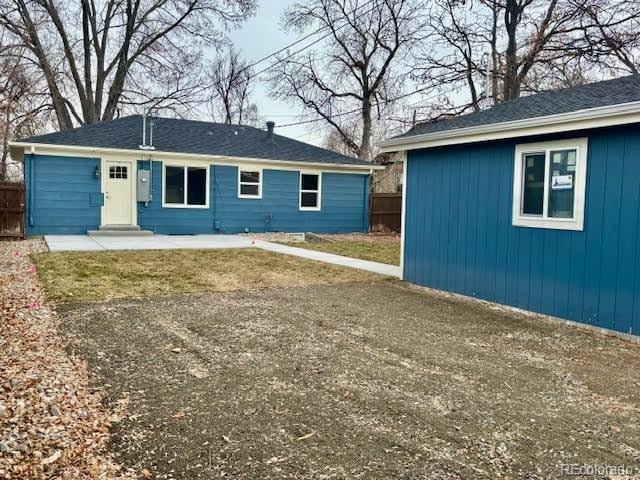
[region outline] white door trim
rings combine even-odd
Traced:
[[[107,226],[106,219],[107,219],[106,210],[106,189],[109,172],[107,162],[117,162],[128,166],[128,178],[130,185],[130,200],[131,212],[130,217],[132,226],[137,226],[137,211],[136,194],[137,164],[137,160],[123,159],[115,157],[101,157],[101,191],[104,197],[101,209],[101,226]]]

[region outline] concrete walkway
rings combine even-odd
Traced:
[[[401,276],[400,267],[386,264],[349,257],[323,252],[274,243],[260,240],[255,240],[255,246],[262,249],[278,253],[286,254],[346,267],[355,268],[398,278]]]
[[[138,250],[191,249],[206,249],[247,248],[254,247],[278,253],[291,255],[336,265],[359,269],[393,277],[400,278],[400,267],[396,266],[301,248],[288,246],[260,240],[256,240],[240,235],[173,235],[94,237],[82,235],[46,235],[45,240],[51,252],[72,251]]]

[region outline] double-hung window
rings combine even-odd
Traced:
[[[251,198],[260,199],[262,196],[262,173],[261,169],[248,169],[238,168],[238,198]]]
[[[321,174],[317,173],[308,173],[300,172],[300,179],[299,210],[321,210]]]
[[[163,207],[178,208],[208,208],[209,196],[209,177],[208,166],[192,166],[163,164]]]
[[[515,155],[514,171],[513,224],[517,226],[572,230],[583,230],[585,200],[588,138],[576,139],[517,145]]]

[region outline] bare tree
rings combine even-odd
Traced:
[[[2,151],[0,159],[0,182],[12,177],[9,166],[18,166],[10,160],[9,142],[12,138],[36,134],[44,128],[49,119],[51,105],[42,78],[24,56],[22,50],[11,45],[5,45],[3,36],[0,40],[0,141],[2,145]]]
[[[322,146],[327,149],[331,150],[344,155],[350,155],[353,153],[350,147],[346,145],[341,134],[337,130],[333,129],[327,133],[322,142]],[[355,131],[350,132],[351,136],[355,137],[358,133]],[[352,125],[352,130],[357,130],[357,124]]]
[[[254,12],[255,0],[78,0],[0,0],[0,24],[13,38],[15,44],[24,47],[44,77],[60,129],[114,118],[119,108],[127,105],[150,104],[160,105],[165,99],[188,107],[193,89],[202,83],[193,77],[203,44],[214,44],[222,38],[218,27],[238,24]]]
[[[583,42],[578,44],[573,50],[579,50],[581,55],[586,57],[591,63],[607,70],[617,73],[629,73],[636,74],[640,73],[640,0],[573,0],[577,8],[583,14],[581,26],[584,33]]]
[[[374,123],[384,115],[386,101],[399,91],[400,85],[397,68],[410,47],[418,41],[425,4],[418,0],[307,0],[291,7],[284,16],[282,22],[287,28],[300,31],[315,27],[325,29],[328,33],[318,49],[285,58],[271,77],[275,98],[290,100],[302,106],[312,118],[320,118],[337,134],[350,153],[364,159],[372,159],[372,139],[375,128]]]
[[[504,11],[504,27],[507,45],[504,55],[503,88],[503,101],[509,101],[520,97],[522,86],[530,70],[543,55],[546,47],[550,44],[555,36],[572,29],[568,22],[575,19],[575,11],[567,1],[559,6],[559,0],[551,0],[540,3],[533,0],[506,0]]]
[[[480,85],[484,46],[489,35],[484,27],[489,21],[486,12],[461,10],[466,7],[458,0],[434,0],[429,17],[428,41],[421,44],[423,54],[418,55],[413,77],[420,83],[429,85],[435,88],[449,88],[448,94],[463,87],[468,93],[467,100],[462,107],[462,111],[470,109],[477,111],[481,109],[481,101],[487,96]],[[465,15],[470,12],[474,15]]]
[[[257,106],[251,100],[251,90],[252,70],[245,61],[240,58],[240,53],[231,46],[215,58],[208,67],[206,73],[210,91],[208,105],[211,117],[215,121],[230,124],[240,124],[257,125]]]
[[[571,0],[480,0],[468,2],[457,0],[437,0],[431,14],[428,28],[430,41],[423,45],[423,53],[417,56],[414,78],[441,91],[446,88],[458,93],[462,87],[466,90],[465,101],[459,111],[479,110],[485,98],[494,104],[519,98],[522,93],[539,91],[554,87],[562,80],[578,82],[582,75],[571,76],[567,67],[571,61],[574,67],[579,65],[576,54],[568,45],[575,45],[577,38],[581,37],[580,10]],[[544,75],[551,71],[555,75]]]

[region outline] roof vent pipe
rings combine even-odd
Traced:
[[[138,148],[145,150],[154,150],[153,141],[153,119],[151,115],[151,111],[149,110],[144,114],[142,116],[142,143]],[[148,135],[149,141],[147,144],[147,127],[149,130]]]
[[[275,126],[275,122],[273,121],[268,121],[266,122],[267,130],[267,138],[268,140],[272,140],[273,138],[273,134]]]

